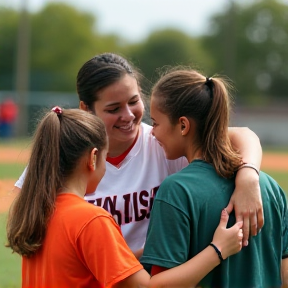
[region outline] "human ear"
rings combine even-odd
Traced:
[[[190,123],[188,119],[186,119],[188,118],[183,116],[179,118],[179,122],[180,126],[181,134],[183,136],[187,135],[190,129]]]
[[[89,165],[89,169],[95,171],[97,167],[96,164],[97,158],[97,154],[98,150],[97,148],[93,148],[90,153],[89,162],[88,167]]]
[[[88,107],[89,106],[85,104],[84,101],[80,101],[79,104],[79,109],[89,112],[90,111]]]

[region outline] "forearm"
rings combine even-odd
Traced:
[[[236,175],[234,192],[227,207],[226,208],[229,214],[234,209],[236,217],[236,221],[243,221],[243,245],[247,247],[248,243],[249,235],[255,236],[258,232],[263,227],[264,221],[263,207],[259,182],[259,174],[255,170],[248,167],[246,167],[239,170]],[[247,128],[240,128],[229,128],[229,135],[233,148],[239,152],[242,157],[243,162],[253,164],[259,170],[261,165],[262,155],[262,148],[258,137],[254,132]]]
[[[251,163],[255,165],[258,169],[260,169],[262,158],[262,149],[259,138],[253,131],[248,128],[244,127],[229,127],[228,131],[230,140],[234,149],[238,151],[241,156],[242,156],[243,162],[247,163]]]
[[[220,263],[218,256],[215,251],[210,245],[208,247],[191,259],[185,263],[181,265],[165,271],[153,276],[150,281],[149,287],[153,288],[156,287],[160,288],[163,287],[176,287],[174,288],[183,287],[195,287],[200,281],[202,279]]]

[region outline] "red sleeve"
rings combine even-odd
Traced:
[[[142,269],[143,267],[136,258],[126,243],[118,226],[110,215],[102,215],[91,220],[82,231],[77,240],[77,248],[82,259],[85,264],[94,275],[97,280],[104,286],[113,285]]]
[[[153,265],[151,271],[151,276],[153,276],[164,271],[168,270],[168,268],[163,267],[155,265]]]

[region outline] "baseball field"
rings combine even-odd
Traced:
[[[17,143],[10,142],[0,143],[0,288],[12,288],[20,287],[21,279],[21,258],[17,255],[11,253],[10,250],[5,247],[5,227],[7,212],[15,196],[12,190],[15,182],[22,172],[28,160],[30,152],[30,147],[28,141],[21,141]],[[268,173],[277,180],[281,187],[288,193],[288,148],[285,152],[263,152],[262,170]]]

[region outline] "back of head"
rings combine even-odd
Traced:
[[[77,78],[77,89],[79,100],[84,102],[88,106],[90,110],[93,110],[92,104],[98,100],[97,92],[112,84],[121,79],[124,75],[128,74],[136,79],[140,90],[140,80],[141,76],[139,72],[124,58],[116,54],[110,53],[105,53],[96,56],[86,62],[81,68],[78,73]]]
[[[193,143],[197,149],[201,149],[203,158],[206,161],[213,164],[218,174],[225,177],[231,177],[241,163],[240,157],[232,148],[228,135],[229,113],[230,100],[229,97],[229,82],[219,77],[207,78],[197,71],[187,68],[177,67],[165,73],[154,86],[152,90],[152,95],[157,102],[157,106],[161,112],[168,116],[172,124],[176,124],[179,118],[184,116],[192,120],[196,123],[196,129],[194,137],[197,140]]]
[[[21,192],[11,208],[7,228],[7,234],[10,247],[16,252],[22,255],[29,256],[36,252],[44,239],[47,223],[54,210],[55,202],[58,191],[62,188],[67,178],[73,173],[82,157],[96,147],[100,153],[107,144],[107,139],[105,127],[101,119],[87,112],[77,109],[71,109],[63,110],[59,107],[51,111],[46,114],[38,125],[34,137],[34,141],[25,179]]]

